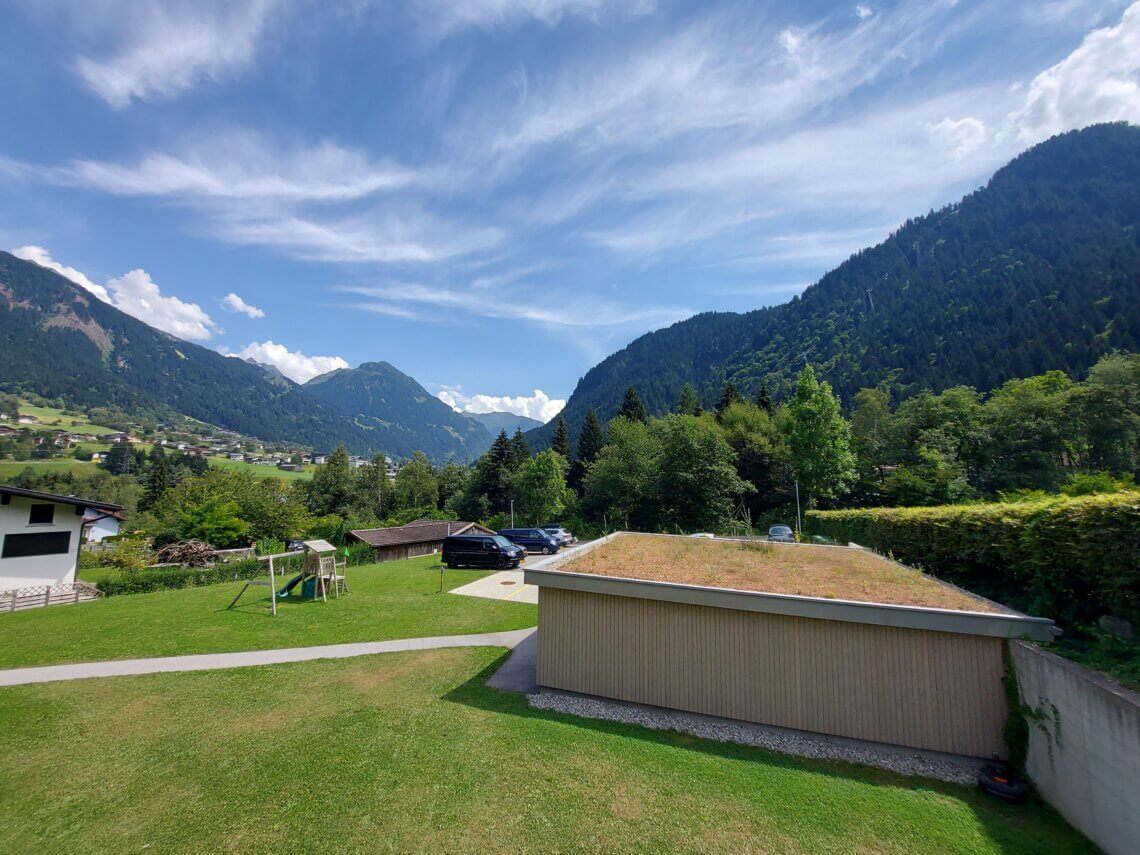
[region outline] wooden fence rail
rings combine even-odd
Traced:
[[[0,610],[10,612],[53,605],[72,604],[94,600],[103,597],[102,593],[97,587],[81,580],[72,583],[43,586],[36,586],[0,591]]]

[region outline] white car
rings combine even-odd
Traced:
[[[570,532],[560,526],[551,525],[541,527],[543,531],[558,539],[562,546],[566,546],[577,541],[577,539]]]
[[[706,532],[700,533],[695,533],[689,536],[695,538],[702,538],[713,539],[717,536],[715,534]]]

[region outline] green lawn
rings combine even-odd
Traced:
[[[46,407],[35,406],[22,401],[19,406],[19,414],[36,417],[40,421],[40,425],[28,425],[31,429],[50,428],[57,428],[72,431],[101,435],[115,432],[114,428],[93,424],[81,416],[65,415],[62,410]]]
[[[438,593],[440,576],[433,555],[406,561],[356,567],[347,570],[351,594],[324,603],[290,598],[280,602],[276,619],[268,613],[268,588],[251,588],[235,610],[225,608],[242,586],[238,583],[108,598],[96,602],[0,615],[0,668],[83,661],[276,648],[424,636],[462,634],[516,629],[536,625],[538,612],[534,605],[457,596],[445,592],[487,574],[477,571],[447,570],[444,593]]]
[[[637,728],[530,710],[523,696],[496,692],[482,684],[503,652],[479,647],[219,671],[80,681],[0,689],[0,726],[7,737],[0,772],[0,850],[8,852],[364,852],[718,852],[1079,853],[1095,850],[1042,805],[1009,806],[968,789],[840,763],[809,761]]]
[[[312,466],[307,467],[301,472],[296,472],[281,470],[274,466],[262,464],[254,464],[231,460],[223,457],[212,457],[207,460],[211,467],[249,472],[255,476],[264,478],[275,477],[291,480],[298,479],[311,479],[313,472]]]
[[[58,459],[26,461],[0,460],[0,483],[20,474],[25,468],[30,467],[37,473],[69,471],[77,475],[90,475],[100,471],[96,465],[87,460],[81,461],[67,457]]]

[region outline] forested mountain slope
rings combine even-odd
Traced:
[[[374,400],[366,420],[352,417],[361,410],[321,399],[272,369],[218,353],[164,333],[103,302],[73,282],[34,263],[0,251],[0,390],[65,398],[79,406],[117,406],[129,411],[182,414],[264,440],[295,442],[327,451],[342,442],[354,453],[367,454],[377,451],[408,457],[418,447],[437,460],[481,453],[491,440],[487,433],[426,393],[418,383],[395,371],[408,400],[390,395],[391,411],[386,414]],[[425,396],[436,417],[416,422],[417,410],[408,401]]]
[[[426,390],[415,380],[386,362],[370,362],[353,369],[339,369],[309,380],[302,388],[353,420],[355,424],[368,430],[376,437],[375,442],[390,454],[408,459],[414,451],[422,451],[433,460],[474,459],[486,451],[492,440],[490,433],[480,424],[456,412]]]
[[[962,383],[988,390],[1011,378],[1059,368],[1077,375],[1113,348],[1135,350],[1140,344],[1140,128],[1114,123],[1057,136],[1025,152],[995,174],[987,184],[958,203],[906,223],[879,246],[860,251],[788,303],[747,313],[707,313],[643,336],[591,369],[579,382],[563,412],[575,435],[590,406],[606,420],[616,412],[627,386],[635,386],[651,413],[675,407],[684,383],[693,383],[708,406],[725,380],[734,380],[744,394],[753,394],[765,380],[776,398],[783,397],[806,360],[816,366],[846,401],[857,389],[889,380],[902,397],[923,388],[939,390]],[[527,434],[533,447],[548,446],[554,426],[548,424]]]

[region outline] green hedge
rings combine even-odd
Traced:
[[[840,543],[855,542],[1027,613],[1051,617],[1061,625],[1086,626],[1107,613],[1125,619],[1140,629],[1140,491],[1071,498],[1061,497],[1039,502],[983,504],[913,508],[880,508],[808,512],[804,523],[807,534],[831,537]]]

